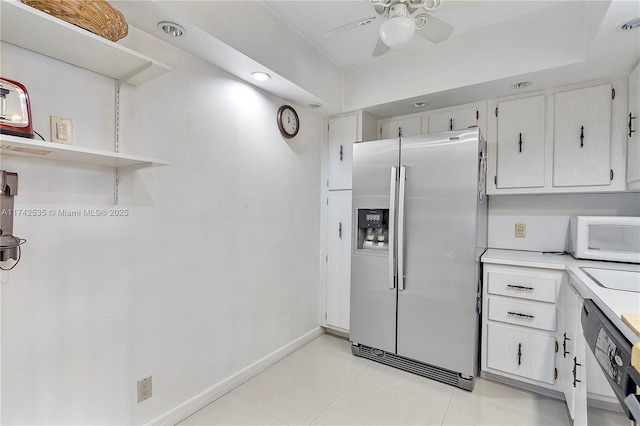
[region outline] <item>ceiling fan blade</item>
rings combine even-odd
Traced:
[[[341,26],[329,31],[328,31],[323,34],[327,37],[335,36],[362,26],[367,25],[377,19],[377,17],[366,17],[368,18],[361,19],[345,25]]]
[[[422,28],[415,31],[428,40],[436,44],[441,42],[449,38],[452,33],[454,29],[451,25],[429,14],[424,14],[427,15],[427,24]]]
[[[382,39],[378,36],[378,40],[372,54],[373,57],[377,57],[382,56],[382,55],[390,50],[390,47],[384,43]]]

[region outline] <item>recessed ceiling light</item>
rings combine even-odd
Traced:
[[[181,37],[186,34],[186,30],[178,24],[172,22],[165,21],[157,23],[157,27],[165,33],[173,37]]]
[[[254,79],[258,81],[267,81],[271,79],[271,76],[268,74],[264,72],[254,72],[251,74]]]
[[[313,109],[317,109],[322,107],[322,104],[318,103],[311,103],[313,104],[309,104],[308,107]]]
[[[640,18],[635,18],[623,24],[620,28],[620,29],[624,31],[628,31],[638,27],[640,27]]]
[[[525,88],[531,86],[532,82],[530,81],[524,81],[516,83],[512,85],[511,84],[511,88],[518,89]]]
[[[412,106],[416,108],[420,108],[425,106],[428,104],[425,102],[421,101],[417,101],[413,103]]]

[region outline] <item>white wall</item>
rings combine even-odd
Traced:
[[[298,108],[302,130],[292,141],[281,138],[275,122],[276,111],[284,101],[258,90],[155,39],[131,29],[136,48],[174,67],[173,72],[139,87],[123,86],[120,151],[170,160],[169,167],[121,172],[119,208],[129,213],[127,217],[15,217],[14,233],[28,241],[17,269],[1,275],[2,353],[2,424],[137,424],[150,422],[318,326],[320,194],[320,145],[323,120]],[[49,114],[73,118],[75,145],[112,150],[114,135],[114,81],[9,45],[2,44],[1,75],[19,80],[29,89],[36,130],[48,138]],[[15,208],[55,210],[62,209],[113,208],[113,170],[2,156],[1,169],[19,172],[19,194],[15,199]],[[153,374],[153,398],[136,404],[136,380]]]
[[[614,193],[612,194],[570,194],[536,195],[513,195],[489,196],[488,247],[495,248],[540,251],[567,251],[567,237],[569,217],[573,215],[601,215],[624,216],[640,216],[640,193]],[[526,238],[515,238],[515,223],[526,223]]]

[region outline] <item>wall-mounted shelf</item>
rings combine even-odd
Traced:
[[[0,137],[0,155],[10,155],[65,162],[77,163],[89,165],[118,168],[129,167],[141,168],[146,167],[166,166],[170,164],[166,161],[131,155],[67,145],[45,141],[36,141],[31,139],[1,134]]]
[[[168,66],[120,45],[19,2],[14,0],[1,0],[0,5],[0,40],[68,63],[133,85],[139,85],[170,71]]]

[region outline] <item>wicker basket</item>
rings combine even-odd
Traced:
[[[60,19],[85,29],[95,34],[114,42],[124,37],[128,34],[128,26],[122,13],[113,7],[105,0],[20,0],[25,4],[49,14]]]

